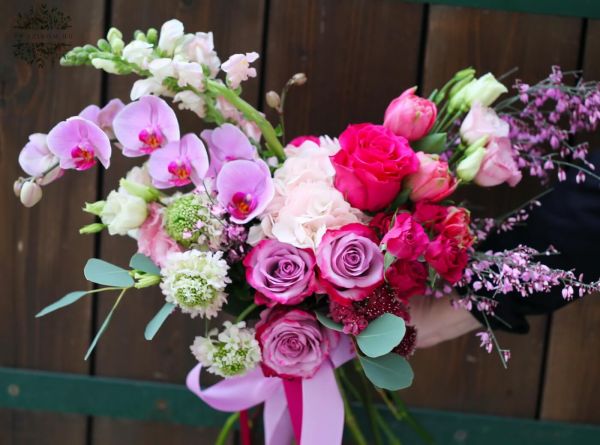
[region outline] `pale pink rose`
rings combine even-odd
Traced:
[[[475,102],[472,106],[469,112],[465,118],[460,128],[460,133],[463,140],[468,144],[473,144],[479,139],[485,136],[489,138],[503,138],[508,137],[509,131],[509,124],[503,120],[499,118],[495,111],[491,108],[483,106],[479,102]]]
[[[164,229],[161,206],[155,203],[148,205],[148,216],[144,222],[140,227],[138,231],[138,252],[143,254],[151,258],[153,262],[163,268],[167,257],[170,252],[181,252],[181,248],[173,239],[169,237]]]
[[[495,186],[506,182],[512,187],[516,186],[522,179],[522,174],[518,167],[514,157],[514,153],[509,138],[497,138],[490,141],[487,147],[486,152],[478,172],[475,177],[474,182],[479,185],[485,187]]]
[[[454,192],[458,184],[455,178],[449,170],[447,162],[439,160],[438,155],[432,155],[417,151],[416,155],[420,162],[419,170],[406,178],[403,186],[411,189],[410,195],[410,199],[414,202],[425,200],[432,202],[437,202],[445,198]]]
[[[437,115],[437,110],[436,106],[432,101],[415,95],[416,87],[412,87],[404,92],[390,103],[386,110],[384,118],[384,126],[389,129],[398,136],[402,136],[411,141],[419,140],[429,133],[435,122]]]

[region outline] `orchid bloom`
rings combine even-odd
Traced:
[[[247,80],[251,77],[256,77],[257,73],[256,69],[250,66],[250,64],[258,59],[259,54],[255,52],[243,54],[233,54],[228,60],[222,64],[221,69],[227,73],[227,80],[231,88],[236,89],[240,86],[241,82]]]
[[[101,128],[111,140],[115,138],[113,131],[113,121],[116,116],[125,106],[120,99],[111,99],[102,109],[96,105],[90,105],[80,112],[78,116],[93,122]]]
[[[250,160],[240,159],[225,163],[217,176],[216,185],[218,193],[217,200],[229,213],[233,222],[240,224],[244,224],[263,212],[274,196],[274,186],[268,165],[263,160]]]
[[[257,157],[256,149],[250,142],[247,136],[237,127],[231,124],[227,123],[213,130],[204,130],[201,134],[201,136],[207,144],[210,157],[210,165],[208,173],[208,177],[216,177],[225,163],[232,160],[241,159],[253,160]]]
[[[183,186],[193,182],[197,186],[201,186],[209,166],[208,156],[205,147],[200,139],[194,133],[190,133],[183,136],[181,140],[171,142],[162,149],[152,153],[148,162],[148,170],[154,186],[160,189]]]
[[[113,127],[116,137],[123,147],[123,154],[128,157],[135,157],[150,154],[171,142],[179,140],[180,134],[178,122],[175,113],[167,103],[160,98],[149,95],[127,105],[118,113],[113,122]]]
[[[29,141],[20,152],[18,160],[21,167],[27,174],[36,177],[41,175],[58,162],[58,158],[50,151],[47,145],[47,134],[36,133],[29,136]]]
[[[59,123],[50,131],[47,137],[47,145],[49,150],[59,159],[60,167],[66,169],[86,170],[95,165],[97,159],[101,162],[104,167],[108,168],[110,164],[111,148],[110,142],[104,131],[93,122],[80,117],[72,117],[64,121]]]

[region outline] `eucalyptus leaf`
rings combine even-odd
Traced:
[[[174,310],[175,306],[174,304],[167,302],[163,306],[159,311],[147,325],[145,329],[144,335],[146,340],[152,340],[164,322]]]
[[[412,143],[413,149],[427,153],[434,154],[440,154],[446,149],[447,135],[446,133],[434,133],[429,135],[428,135],[419,140]]]
[[[375,386],[392,391],[396,391],[411,386],[414,376],[412,369],[406,359],[395,353],[390,353],[380,357],[374,358],[359,355],[359,360],[367,377]]]
[[[121,300],[124,294],[126,289],[123,289],[101,326],[89,347],[87,351],[85,356],[85,360],[88,359],[100,338],[105,331],[109,324],[113,315]]]
[[[154,264],[154,262],[148,257],[139,253],[137,253],[132,256],[129,264],[132,269],[136,269],[152,275],[160,275],[160,268]]]
[[[343,326],[339,323],[334,322],[334,321],[329,318],[324,314],[318,311],[315,311],[316,316],[319,322],[323,325],[328,328],[336,331],[343,332]]]
[[[386,251],[384,255],[384,270],[387,271],[387,270],[393,263],[396,259],[396,257],[388,251]]]
[[[134,286],[134,281],[128,271],[112,264],[102,260],[93,258],[89,259],[84,269],[85,278],[90,281],[99,284],[109,286],[122,287],[124,288]]]
[[[389,313],[385,313],[369,323],[366,329],[363,330],[356,338],[358,345],[363,353],[372,358],[380,357],[391,352],[402,340],[406,332],[406,328],[404,320],[400,317]]]
[[[75,291],[69,293],[57,301],[41,310],[35,317],[38,318],[46,315],[52,312],[76,302],[90,291]]]

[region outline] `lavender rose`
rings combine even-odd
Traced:
[[[329,296],[338,303],[346,305],[353,301],[363,300],[383,281],[384,263],[384,257],[378,246],[378,239],[376,233],[370,228],[358,223],[352,223],[335,230],[330,230],[325,233],[317,250],[317,263],[320,271],[319,282]]]
[[[308,249],[300,249],[288,244],[273,240],[263,240],[251,250],[244,260],[247,281],[258,292],[256,300],[272,305],[276,303],[287,305],[294,305],[299,303],[314,292],[316,284],[314,269],[315,265],[315,258],[313,252]]]
[[[262,354],[261,366],[266,377],[275,376],[285,378],[311,378],[317,371],[324,360],[328,358],[331,345],[330,338],[318,322],[313,314],[297,309],[289,309],[279,307],[265,310],[261,314],[261,319],[256,326],[256,338],[261,348]]]

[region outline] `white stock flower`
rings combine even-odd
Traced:
[[[184,35],[184,27],[183,23],[176,19],[172,19],[164,23],[161,28],[158,43],[158,47],[168,55],[172,55],[176,46],[177,46],[178,42]]]
[[[233,54],[226,62],[222,64],[221,69],[227,73],[227,80],[231,88],[235,89],[239,87],[242,81],[246,81],[251,77],[256,77],[257,73],[255,68],[249,66],[250,64],[258,59],[259,55],[255,52],[243,54]]]
[[[133,40],[124,47],[123,52],[123,58],[130,63],[135,64],[144,69],[147,69],[149,64],[152,59],[153,51],[153,45],[150,43],[138,40]]]
[[[154,60],[148,65],[148,69],[153,76],[155,78],[162,83],[163,80],[168,77],[175,77],[174,61],[169,58],[160,58]]]
[[[169,90],[163,86],[161,81],[154,77],[148,77],[150,78],[136,80],[133,85],[130,94],[130,98],[133,102],[143,96],[152,94],[155,95],[169,96]]]
[[[174,74],[177,79],[177,83],[180,87],[191,86],[198,90],[202,91],[204,88],[204,75],[202,67],[199,63],[192,62],[177,61],[173,63]]]
[[[198,251],[194,249],[183,252],[171,252],[167,257],[165,267],[160,271],[163,279],[160,285],[167,302],[175,304],[185,313],[189,313],[192,318],[199,315],[208,318],[215,317],[227,299],[225,291],[226,285],[231,282],[227,274],[229,269],[227,262],[222,258],[223,252]]]
[[[173,100],[175,103],[179,103],[178,108],[182,110],[188,110],[192,111],[202,119],[205,115],[205,103],[202,97],[189,90],[179,92],[175,95]]]
[[[104,70],[106,72],[110,74],[118,74],[118,71],[116,63],[114,61],[100,58],[94,58],[91,62],[94,67],[98,69]]]
[[[234,324],[225,320],[223,332],[217,334],[216,328],[210,332],[208,337],[196,337],[190,349],[192,353],[201,364],[210,372],[223,377],[240,376],[253,369],[261,360],[261,353],[259,344],[255,338],[254,330],[247,327],[244,321]],[[216,334],[217,338],[213,338]]]
[[[198,63],[209,68],[211,77],[215,77],[218,73],[220,69],[220,61],[214,49],[213,32],[204,33],[199,31],[195,34],[190,34],[186,35],[184,41],[175,50],[175,55],[184,57],[187,60]]]
[[[117,191],[113,190],[109,194],[100,215],[103,224],[107,225],[108,230],[110,235],[126,235],[131,231],[141,226],[147,217],[147,206],[145,201],[141,198],[130,194],[124,191]]]

